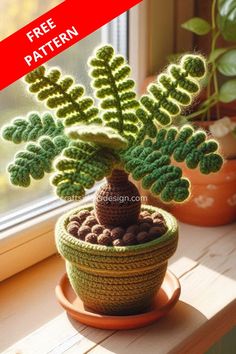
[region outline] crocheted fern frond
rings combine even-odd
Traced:
[[[114,129],[123,137],[127,139],[131,142],[134,140],[134,135],[137,133],[138,129],[137,125],[138,121],[135,111],[139,105],[136,99],[136,94],[134,90],[135,82],[129,78],[130,71],[131,71],[130,67],[126,62],[123,56],[117,55],[114,54],[114,50],[111,46],[107,45],[100,48],[96,51],[95,56],[91,59],[89,63],[92,68],[90,74],[92,78],[92,85],[95,90],[96,96],[99,100],[102,114],[102,118],[105,123],[105,125]]]
[[[53,138],[60,135],[64,135],[64,127],[62,123],[58,120],[53,118],[53,117],[50,113],[46,113],[42,115],[36,112],[30,112],[26,118],[15,118],[10,124],[5,126],[2,130],[2,137],[6,140],[11,141],[16,144],[19,144],[23,142],[37,141],[41,136],[47,136]]]
[[[206,66],[204,58],[198,55],[184,55],[181,60],[179,65],[175,64],[169,65],[165,73],[161,73],[157,78],[157,82],[149,85],[147,89],[148,93],[140,98],[141,107],[137,109],[136,113],[143,125],[139,132],[136,142],[137,145],[143,140],[146,135],[153,138],[157,131],[156,126],[166,126],[172,124],[173,118],[179,116],[182,108],[190,105],[197,94],[199,93],[200,89],[199,81],[206,75]]]
[[[29,91],[37,95],[38,100],[42,101],[46,101],[46,105],[50,108],[56,110],[57,117],[63,119],[63,123],[68,126],[78,123],[92,123],[101,124],[101,121],[98,116],[98,110],[94,105],[94,101],[92,98],[85,96],[85,89],[83,86],[74,84],[74,79],[70,76],[62,76],[61,71],[57,68],[51,68],[47,72],[45,66],[41,66],[26,75],[25,80],[29,85]]]
[[[44,137],[40,138],[38,143],[31,143],[27,144],[25,150],[18,153],[15,156],[14,162],[8,166],[8,171],[10,175],[10,180],[13,185],[24,187],[28,187],[31,182],[31,178],[38,180],[43,178],[45,173],[51,173],[53,161],[61,152],[68,144],[68,139],[66,137],[58,136],[54,138]]]
[[[217,152],[219,147],[217,142],[212,139],[208,139],[205,132],[200,130],[196,131],[190,126],[187,125],[178,130],[177,128],[161,129],[158,132],[153,146],[160,151],[163,155],[167,155],[174,158],[175,162],[185,162],[187,167],[190,169],[194,169],[199,167],[201,174],[207,174],[219,171],[223,163],[223,157]]]
[[[190,192],[189,190],[190,184],[188,180],[182,177],[182,172],[181,168],[171,164],[171,157],[180,162],[184,161],[189,168],[193,169],[199,166],[201,173],[208,174],[211,172],[216,172],[221,168],[223,161],[221,156],[216,153],[218,146],[215,141],[206,141],[206,134],[203,132],[195,132],[190,126],[185,126],[179,130],[175,128],[167,129],[163,128],[158,131],[155,141],[146,138],[141,146],[132,147],[124,153],[122,157],[126,171],[131,174],[135,180],[141,180],[143,189],[149,189],[154,195],[158,195],[165,202],[175,201],[176,202],[181,202],[187,199]]]
[[[58,159],[55,163],[55,168],[57,171],[53,176],[51,181],[54,186],[56,186],[56,192],[59,197],[66,200],[80,200],[85,194],[85,190],[92,188],[96,181],[98,181],[110,174],[115,164],[119,162],[119,156],[112,150],[82,142],[73,142],[63,152],[63,156]]]
[[[118,134],[116,130],[109,127],[105,127],[96,125],[80,125],[76,127],[67,128],[66,133],[71,139],[76,140],[80,140],[97,144],[97,145],[110,148],[117,150],[123,149],[127,147],[127,140]]]

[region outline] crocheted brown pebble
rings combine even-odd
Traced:
[[[158,219],[164,220],[164,218],[162,214],[156,211],[157,212],[155,212],[152,214],[151,215],[153,219],[159,218]]]
[[[105,234],[100,234],[102,235],[99,235],[97,239],[98,243],[98,244],[106,246],[110,246],[112,243],[111,238]]]
[[[144,231],[148,232],[152,225],[151,223],[143,222],[141,224],[140,222],[139,228],[140,232]]]
[[[147,223],[151,223],[152,225],[153,221],[153,220],[151,216],[146,216],[143,218],[143,222]]]
[[[77,216],[79,219],[82,224],[86,219],[89,215],[90,217],[90,211],[88,210],[81,210],[77,215]]]
[[[122,239],[115,239],[113,242],[113,246],[125,246],[125,245]]]
[[[165,220],[163,220],[159,218],[155,218],[154,220],[153,218],[153,224],[157,226],[166,226]]]
[[[142,231],[144,232],[139,232],[137,236],[136,237],[137,240],[139,244],[144,243],[150,241],[150,237],[148,232]]]
[[[97,244],[97,235],[94,233],[90,233],[85,236],[85,241],[92,244]]]
[[[88,226],[81,226],[78,231],[78,235],[77,233],[79,239],[84,240],[86,235],[90,233],[91,233],[91,228]]]
[[[159,226],[156,226],[152,227],[149,231],[149,237],[152,239],[154,239],[161,236],[163,233],[162,228],[158,227]]]
[[[126,233],[123,237],[122,239],[125,245],[132,245],[136,244],[136,238],[134,234],[132,233]]]
[[[114,240],[122,238],[125,233],[125,230],[124,229],[120,227],[115,227],[117,228],[113,228],[110,233],[112,241],[113,240]]]
[[[141,211],[140,214],[141,219],[142,218],[150,216],[150,213],[147,211]]]
[[[156,219],[154,219],[153,225],[154,227],[158,227],[159,228],[161,233],[164,234],[166,232],[167,228],[166,224],[164,220]]]
[[[111,235],[111,231],[110,230],[106,228],[106,229],[103,230],[103,234],[107,236],[108,237],[112,236]]]
[[[80,226],[81,221],[79,217],[77,216],[79,215],[72,215],[69,219],[70,222],[77,222]]]
[[[67,224],[68,228],[70,225],[77,225],[75,226],[80,227],[80,223],[79,223],[76,221],[69,221],[68,226]]]
[[[130,233],[137,234],[139,231],[139,226],[136,224],[134,224],[130,226],[126,229],[126,233]]]
[[[78,231],[79,227],[79,225],[78,224],[74,222],[70,222],[67,226],[67,230],[71,235],[76,236],[77,236]]]
[[[97,235],[99,235],[103,233],[104,229],[105,228],[101,225],[97,224],[93,226],[91,230],[93,230],[91,231]]]
[[[98,223],[98,222],[94,216],[88,216],[84,222],[83,225],[87,226],[92,227]]]
[[[96,218],[94,211],[83,210],[76,214],[71,216],[69,220],[70,221],[67,227],[67,231],[74,236],[89,243],[107,246],[126,246],[148,242],[162,235],[166,232],[167,227],[163,216],[158,211],[152,214],[147,211],[142,211],[137,224],[130,225],[126,230],[121,227],[112,227],[112,226],[104,228],[104,226],[99,224]],[[81,225],[82,219],[84,224]]]

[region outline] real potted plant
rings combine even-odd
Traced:
[[[56,243],[58,250],[66,261],[66,268],[70,282],[74,290],[88,307],[100,313],[111,314],[128,314],[143,311],[152,301],[164,278],[168,259],[176,250],[178,238],[177,222],[169,213],[150,206],[141,207],[139,191],[128,179],[129,175],[142,182],[143,187],[150,190],[165,201],[174,201],[180,203],[189,197],[190,189],[190,182],[183,177],[181,168],[172,165],[172,159],[185,162],[189,168],[194,169],[199,166],[201,173],[217,172],[222,166],[222,157],[217,153],[218,145],[214,140],[207,141],[207,135],[202,131],[195,131],[189,126],[183,126],[180,130],[171,126],[172,118],[179,114],[181,107],[189,106],[200,88],[199,81],[204,77],[206,70],[204,58],[199,55],[185,55],[178,64],[170,65],[165,73],[159,75],[156,82],[149,86],[148,93],[137,100],[134,90],[134,81],[129,78],[130,68],[122,56],[114,54],[113,48],[109,45],[99,48],[89,62],[91,68],[92,86],[100,103],[99,110],[95,105],[93,99],[86,96],[84,87],[74,84],[74,80],[68,76],[62,76],[60,70],[54,68],[47,70],[42,66],[28,74],[25,79],[31,93],[36,94],[38,100],[46,102],[47,106],[55,110],[56,117],[49,113],[31,113],[25,118],[17,118],[8,126],[4,127],[2,134],[4,139],[17,143],[28,142],[24,151],[16,154],[14,162],[8,166],[11,182],[15,185],[25,187],[29,186],[31,179],[42,179],[45,173],[54,172],[51,180],[59,197],[66,200],[79,200],[83,198],[86,190],[92,187],[97,181],[107,177],[107,183],[98,190],[95,200],[95,206],[81,206],[60,218],[56,227]]]
[[[192,32],[197,36],[209,36],[210,40],[210,51],[207,57],[208,69],[208,74],[205,80],[206,87],[195,101],[191,109],[186,110],[180,118],[180,122],[184,121],[205,129],[207,133],[217,140],[220,145],[220,150],[225,159],[225,163],[219,174],[207,176],[201,174],[196,170],[189,170],[183,165],[181,166],[186,177],[190,178],[192,185],[192,194],[188,201],[180,205],[174,204],[168,204],[164,205],[150,194],[140,188],[142,194],[146,195],[149,203],[156,205],[160,205],[172,213],[181,221],[195,225],[206,226],[214,226],[227,224],[236,220],[236,100],[236,46],[232,43],[236,41],[236,4],[235,0],[222,0],[220,1],[212,0],[211,5],[211,23],[200,17],[195,17],[189,20],[182,25],[183,28]],[[219,47],[217,44],[224,41],[224,47]]]
[[[181,206],[172,205],[171,211],[178,219],[185,222],[205,226],[214,226],[226,224],[236,220],[236,100],[236,46],[232,43],[236,41],[236,2],[233,0],[224,0],[220,1],[212,0],[211,9],[211,23],[202,18],[196,17],[189,20],[182,25],[182,27],[195,33],[195,35],[203,36],[210,35],[211,40],[210,45],[210,52],[207,59],[209,70],[207,78],[207,86],[200,98],[200,103],[195,106],[193,111],[185,115],[186,120],[204,128],[219,142],[221,151],[226,161],[223,168],[217,176],[204,176],[192,171],[185,171],[187,176],[191,179],[193,192],[190,200],[185,204]],[[224,41],[224,47],[218,47],[217,43]]]

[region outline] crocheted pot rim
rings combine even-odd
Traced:
[[[121,256],[132,254],[139,254],[148,252],[153,250],[153,248],[160,248],[164,247],[168,244],[173,242],[178,236],[178,227],[177,222],[174,216],[167,212],[162,209],[148,205],[142,205],[141,210],[144,211],[146,210],[152,213],[157,211],[161,213],[165,220],[167,226],[167,230],[165,234],[158,238],[149,242],[137,245],[123,246],[118,246],[114,247],[110,246],[106,246],[88,243],[78,239],[68,233],[66,227],[69,221],[69,217],[74,214],[82,210],[93,210],[94,208],[93,204],[87,204],[76,208],[67,213],[62,215],[58,220],[56,226],[55,232],[56,236],[56,242],[60,238],[62,242],[78,250],[78,252],[83,251],[88,252],[99,255],[110,255],[115,254],[117,257],[120,253]]]

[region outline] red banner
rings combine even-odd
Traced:
[[[143,0],[89,0],[85,1],[75,0],[67,0],[62,3],[13,34],[0,42],[1,54],[0,79],[0,89],[4,88],[34,69],[66,49],[121,14]]]

